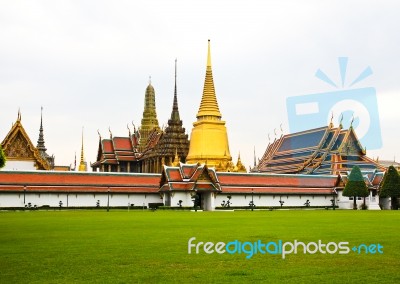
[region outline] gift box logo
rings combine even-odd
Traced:
[[[286,101],[290,132],[292,133],[328,125],[334,115],[335,119],[334,123],[337,127],[341,122],[345,130],[352,125],[358,138],[363,146],[370,150],[381,148],[382,144],[380,123],[376,93],[375,88],[371,87],[366,88],[350,89],[298,96],[288,97]],[[338,57],[341,79],[341,87],[344,88],[346,79],[346,74],[348,59],[347,57]],[[363,80],[372,74],[372,69],[368,66],[360,75],[349,84],[348,88]],[[334,87],[339,88],[324,72],[318,69],[315,76]]]

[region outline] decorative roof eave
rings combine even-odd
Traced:
[[[383,166],[377,162],[370,158],[365,155],[365,156],[362,157],[362,159],[370,163],[371,163],[376,166],[376,168],[383,172],[386,172],[387,168],[386,170],[386,167]]]
[[[98,146],[97,161],[95,162],[100,162],[102,158],[103,154],[103,150],[101,137],[99,134],[99,142]],[[93,164],[95,164],[94,162]]]
[[[90,165],[92,168],[94,167],[98,167],[102,164],[101,163],[100,161],[95,161],[97,162],[90,163]]]
[[[212,182],[196,182],[193,189],[195,191],[209,191],[220,192],[221,190],[221,188],[219,184],[215,184]]]
[[[101,164],[112,164],[116,165],[120,163],[115,159],[106,159],[102,161],[101,160]]]

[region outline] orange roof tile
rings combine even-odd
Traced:
[[[43,186],[47,185],[80,186],[105,186],[140,187],[152,187],[158,189],[160,176],[159,174],[133,174],[111,173],[92,173],[70,172],[56,172],[34,171],[28,171],[24,172],[16,171],[0,171],[0,185],[31,185],[29,186],[37,185]]]
[[[283,175],[275,174],[242,173],[222,173],[218,172],[217,175],[220,182],[221,186],[230,185],[237,185],[258,186],[281,186],[304,187],[333,187],[337,185],[339,178],[337,175],[310,175],[288,174]]]
[[[128,138],[130,137],[114,137],[113,140],[114,149],[117,151],[120,150],[127,150],[132,152],[133,150],[131,142],[132,141]]]
[[[113,153],[114,151],[112,141],[108,139],[104,139],[100,142],[102,142],[103,149],[103,153]]]

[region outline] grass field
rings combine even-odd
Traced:
[[[287,211],[192,212],[158,211],[52,211],[0,212],[0,283],[74,283],[78,282],[119,283],[245,283],[249,282],[322,283],[400,283],[400,211],[293,210]],[[246,254],[207,254],[201,250],[199,254],[188,254],[188,239],[196,236],[196,242],[228,242],[236,240],[253,242],[260,240],[264,242],[277,241],[328,242],[349,242],[349,246],[363,244],[383,244],[383,253],[370,254],[350,252],[346,254],[302,254],[291,254],[282,259],[282,255],[257,254],[246,260]]]

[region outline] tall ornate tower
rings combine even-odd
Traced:
[[[180,117],[178,106],[177,91],[177,60],[175,60],[175,83],[174,90],[173,105],[170,119],[168,121],[168,125],[163,132],[163,134],[156,148],[157,154],[164,159],[164,165],[172,165],[172,163],[179,164],[179,162],[184,162],[189,150],[189,143],[188,136],[185,132],[182,121]]]
[[[47,160],[50,166],[50,170],[54,168],[54,162],[55,158],[54,155],[51,156],[46,153],[47,149],[45,146],[44,134],[43,127],[43,107],[41,107],[41,116],[39,132],[39,137],[37,141],[37,145],[36,147],[39,151],[40,155],[46,160]]]
[[[189,152],[185,162],[190,163],[204,163],[211,167],[215,167],[217,171],[229,171],[233,170],[232,158],[230,154],[228,141],[227,130],[225,126],[225,121],[222,121],[216,97],[212,73],[210,47],[210,39],[208,42],[208,52],[206,74],[202,98],[199,110],[197,114],[197,121],[193,123],[193,127],[190,140]]]
[[[155,91],[150,81],[146,89],[145,96],[145,101],[143,115],[141,122],[140,132],[140,136],[139,149],[141,152],[145,148],[150,132],[155,129],[159,130],[160,128],[158,122],[156,111],[155,100]]]
[[[148,146],[145,150],[142,157],[142,172],[160,173],[164,164],[170,166],[174,164],[179,164],[179,162],[184,162],[189,150],[189,143],[188,136],[185,132],[182,121],[179,114],[177,94],[177,62],[175,59],[175,81],[173,103],[171,115],[166,128],[159,132],[154,131],[150,133]]]
[[[80,162],[79,166],[78,171],[87,171],[87,164],[84,157],[84,153],[83,136],[83,127],[82,129],[82,142],[81,153]]]

